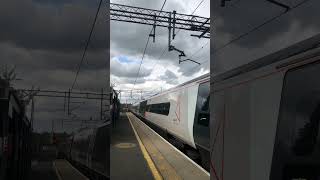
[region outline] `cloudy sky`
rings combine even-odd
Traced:
[[[130,91],[121,93],[121,97],[122,102],[137,102],[141,97],[141,93],[138,93],[138,90],[142,90],[142,97],[144,98],[161,91],[175,86],[179,84],[209,72],[210,63],[209,59],[210,55],[210,39],[200,39],[189,36],[192,34],[200,34],[183,30],[179,31],[175,39],[172,44],[185,52],[187,58],[191,58],[199,62],[204,63],[200,66],[190,62],[178,63],[178,53],[174,51],[168,52],[168,28],[157,27],[156,32],[156,42],[154,43],[150,40],[141,68],[140,72],[135,85],[134,84],[142,57],[144,48],[150,31],[152,26],[115,21],[111,21],[110,26],[110,51],[111,83],[115,85],[115,89],[122,90],[129,90],[134,89],[132,96]],[[191,14],[202,0],[167,0],[163,10],[166,11],[171,11],[175,10],[179,13],[187,14]],[[113,0],[110,2],[121,4],[160,10],[164,0]],[[210,17],[210,0],[204,0],[194,14],[199,16]]]
[[[16,66],[16,72],[21,81],[14,82],[14,88],[30,88],[34,86],[42,89],[66,91],[71,87],[75,74],[78,65],[98,6],[99,0],[57,0],[53,1],[47,0],[5,0],[1,1],[0,12],[0,66],[2,71],[6,64],[9,67]],[[109,29],[107,25],[106,16],[108,8],[104,0],[102,6],[84,63],[81,69],[74,91],[88,91],[101,92],[101,88],[105,88],[109,86],[109,72],[108,35]],[[64,101],[61,99],[36,97],[35,129],[38,131],[44,131],[51,130],[51,120],[54,120],[54,129],[60,131],[66,129],[71,129],[79,127],[79,123],[65,124],[62,129],[61,119],[68,118],[62,110]],[[81,119],[98,118],[99,110],[99,102],[91,101],[86,101],[80,107],[73,112]],[[71,104],[71,108],[76,108],[82,101],[77,99],[77,102]]]
[[[72,85],[94,18],[100,0],[4,0],[0,5],[0,71],[3,71],[4,67],[11,67],[16,66],[17,77],[22,80],[12,82],[15,88],[24,88],[29,89],[34,86],[44,90],[54,90],[67,91]],[[111,81],[120,89],[131,89],[141,58],[144,45],[151,27],[144,25],[139,25],[120,22],[110,22],[111,30],[106,20],[108,8],[107,1],[103,1],[102,5],[84,62],[81,68],[74,91],[82,91],[101,92],[101,88],[107,88],[110,84],[110,73],[109,68],[111,64]],[[184,63],[179,66],[177,53],[167,51],[162,58],[158,59],[163,49],[167,47],[167,29],[157,28],[156,43],[150,42],[135,88],[157,92],[162,87],[166,89],[204,73],[209,70],[209,62],[200,67],[192,63]],[[54,121],[54,130],[59,131],[70,130],[78,128],[82,122],[68,123],[62,124],[62,119],[70,119],[63,110],[64,99],[37,97],[35,107],[35,131],[50,131],[52,127],[50,122]],[[205,47],[192,57],[200,62],[208,61],[209,51],[208,39],[200,40],[189,35],[192,33],[181,30],[173,43],[178,48],[183,49],[188,56],[207,43]],[[77,108],[72,112],[79,119],[99,119],[100,101],[75,100],[71,104],[71,109]],[[190,14],[199,3],[199,0],[168,0],[164,10]],[[156,9],[160,9],[163,1],[134,0],[122,1],[112,1],[118,3]],[[194,14],[209,17],[209,0],[205,0]],[[111,48],[109,52],[109,34]],[[143,93],[143,96],[149,95]]]
[[[212,1],[211,9],[214,25],[212,36],[214,39],[211,43],[212,46],[211,57],[214,61],[211,67],[211,73],[218,74],[263,57],[267,55],[278,51],[291,45],[319,34],[320,30],[320,21],[315,20],[320,14],[319,8],[320,4],[320,0],[278,0],[278,2],[285,4],[290,7],[289,11],[279,6],[264,0],[233,0],[226,3],[226,7],[221,7],[219,1]]]

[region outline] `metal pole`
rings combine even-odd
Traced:
[[[65,113],[66,103],[66,96],[67,96],[65,91],[64,95],[65,93],[64,100],[64,111]]]
[[[103,108],[102,110],[103,104],[103,87],[101,90],[101,102],[100,107],[101,105],[100,110],[100,120],[102,120],[103,112]]]
[[[173,34],[172,38],[174,39],[176,35],[175,33],[175,29],[176,17],[176,12],[174,9],[173,14]]]
[[[52,144],[53,142],[54,132],[53,134],[54,130],[54,122],[52,118]]]
[[[33,131],[34,125],[34,97],[32,97],[31,106],[31,125]]]
[[[169,33],[168,38],[168,50],[171,51],[171,13],[170,11],[168,20],[169,24],[168,29]]]
[[[70,90],[69,88],[68,95],[68,108],[67,106],[68,113],[68,117],[70,114]]]

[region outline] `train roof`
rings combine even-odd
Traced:
[[[245,73],[259,68],[273,63],[281,61],[299,54],[316,48],[319,47],[320,41],[320,34],[307,39],[283,49],[276,52],[263,57],[249,63],[233,69],[227,71],[219,74],[211,74],[212,79],[211,83],[213,83],[225,80],[236,76]]]
[[[187,85],[194,82],[200,81],[205,79],[210,78],[210,73],[207,73],[198,77],[183,83],[175,87],[171,88],[165,91],[169,91],[173,89]]]
[[[164,91],[160,93],[158,93],[148,98],[149,99],[156,96],[167,93],[168,92],[173,90],[187,85],[195,82],[202,81],[206,79],[210,79],[210,73],[206,73],[206,74],[200,76],[188,81],[176,86]],[[146,98],[145,100],[139,101],[141,102],[147,100]]]

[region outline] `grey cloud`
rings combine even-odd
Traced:
[[[131,77],[127,77],[125,78],[121,78],[120,83],[127,84],[133,84],[135,83],[137,85],[142,84],[146,82],[146,79],[144,78],[140,78],[142,77],[136,78],[133,77],[129,78]]]
[[[116,50],[122,54],[134,56],[142,54],[150,31],[152,27],[144,25],[111,21],[111,48]],[[168,29],[166,28],[157,27],[156,36],[156,43],[154,43],[150,40],[146,53],[150,58],[155,60],[159,60],[158,64],[168,64],[168,63],[182,68],[178,71],[185,72],[186,76],[191,76],[192,74],[187,72],[183,69],[185,65],[181,66],[178,63],[178,57],[179,53],[174,51],[168,52]],[[179,30],[177,35],[175,39],[172,43],[177,49],[183,50],[188,57],[195,51],[201,47],[201,46],[206,40],[193,37],[190,36],[190,34],[198,34],[193,32],[183,30]],[[132,5],[149,8],[155,9],[159,9],[164,1],[155,1],[140,0],[136,1],[113,1],[119,3]],[[168,1],[164,9],[164,10],[168,11],[172,11],[174,9],[181,13],[185,13],[186,11],[181,3],[185,3],[182,1]],[[164,55],[159,59],[160,55],[162,54],[163,50],[165,51]]]
[[[118,63],[120,62],[112,58],[110,65],[112,67],[111,72],[113,75],[124,78],[125,77],[129,78],[133,78],[137,77],[137,73],[139,69],[140,64],[136,63]],[[150,75],[152,71],[152,69],[149,69],[143,66],[141,66],[138,77],[140,78],[142,77],[146,77]]]
[[[177,75],[176,75],[171,71],[170,70],[166,70],[164,75],[161,75],[159,78],[162,80],[166,81],[166,83],[171,84],[176,84],[178,83],[178,79]]]
[[[60,6],[46,5],[40,4],[34,1],[28,0],[5,0],[0,7],[0,26],[2,27],[0,31],[0,41],[14,43],[17,47],[21,47],[29,49],[38,49],[72,51],[83,50],[94,16],[98,2],[96,2],[96,7],[89,6],[85,3],[61,4]],[[105,14],[107,7],[103,6],[98,20],[96,26],[94,35],[92,38],[92,45],[89,50],[97,50],[106,48],[106,31],[107,31]]]
[[[214,59],[211,71],[213,73],[221,73],[260,58],[278,51],[303,40],[308,39],[320,33],[320,22],[315,20],[319,15],[319,8],[320,2],[316,0],[311,0],[307,1],[301,0],[283,0],[279,1],[290,5],[293,7],[299,4],[299,6],[280,16],[279,15],[284,12],[284,9],[266,1],[240,0],[242,1],[231,1],[235,3],[234,7],[228,6],[224,8],[219,7],[218,3],[215,0],[212,5],[213,18],[217,18],[211,23],[215,28],[212,34],[215,38],[213,44],[214,51],[211,51],[211,58]],[[259,25],[263,25],[257,29],[250,31]],[[272,19],[272,21],[267,21]]]
[[[6,0],[1,3],[0,10],[0,70],[5,65],[11,66],[15,64],[17,76],[23,80],[14,82],[14,88],[24,88],[29,89],[33,85],[42,89],[67,91],[71,86],[74,79],[75,75],[94,16],[99,1],[81,0],[54,1],[40,0]],[[104,3],[100,12],[98,18],[85,60],[81,68],[74,91],[96,91],[101,92],[101,88],[107,88],[109,85],[109,78],[110,70],[109,66],[108,33],[109,29],[106,17],[107,6]],[[60,117],[66,117],[64,113],[56,110],[63,108],[64,99],[36,97],[35,129],[41,131],[51,131],[51,120],[56,121],[57,125],[55,130],[63,130],[60,124]],[[86,103],[74,112],[81,118],[88,118],[99,114],[99,103],[91,101],[86,101]],[[64,130],[71,130],[78,127],[70,125],[64,127]]]
[[[59,52],[44,50],[34,50],[16,47],[14,44],[0,43],[0,50],[1,64],[15,64],[19,70],[26,72],[32,71],[33,72],[39,70],[53,70],[60,69],[66,70],[75,71],[80,60],[82,51],[74,52],[63,52],[59,51]],[[83,69],[95,70],[104,69],[108,66],[108,62],[106,57],[107,53],[105,49],[94,53],[88,52],[85,60],[83,64]]]
[[[217,1],[212,2],[213,16],[213,24],[215,28],[213,32],[213,36],[216,37],[214,45],[217,49],[243,34],[264,23],[271,19],[284,13],[285,9],[282,8],[266,1],[238,0],[228,2],[226,7],[220,7],[220,3]],[[263,45],[272,38],[276,36],[280,36],[284,34],[290,33],[295,25],[305,29],[311,28],[320,29],[320,23],[311,18],[314,13],[318,11],[319,2],[313,1],[309,1],[296,9],[294,9],[286,14],[279,17],[271,21],[276,21],[280,19],[284,16],[287,16],[285,20],[281,20],[281,23],[278,23],[276,28],[268,28],[268,33],[266,33],[262,36],[255,37],[254,41],[241,41],[246,38],[244,37],[232,43],[241,47],[252,48]],[[302,0],[280,0],[278,1],[293,7],[304,1]],[[299,11],[298,9],[304,8],[308,6],[308,11]]]

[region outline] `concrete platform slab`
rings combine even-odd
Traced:
[[[55,169],[57,175],[59,179],[60,180],[89,180],[89,178],[88,178],[81,173],[75,168],[66,160],[62,159],[61,160],[59,159],[60,160],[55,160],[53,163],[53,165]]]
[[[139,146],[139,143],[135,136],[135,134],[133,130],[125,113],[120,115],[120,118],[112,129],[110,139],[111,139],[110,150],[110,169],[111,167],[110,179],[115,180],[121,180],[125,179],[136,180],[145,180],[154,179],[147,162]]]
[[[202,180],[210,180],[210,174],[173,146],[144,123],[132,113],[127,113],[128,117],[139,137],[143,143],[151,157],[154,163],[164,179],[178,179],[195,180],[193,179]]]

